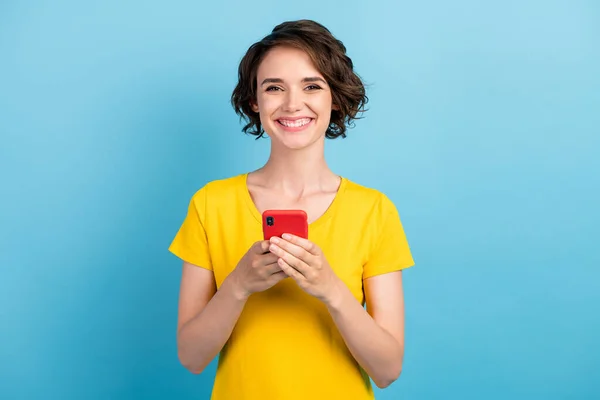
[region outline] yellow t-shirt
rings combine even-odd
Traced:
[[[286,278],[270,289],[250,296],[230,338],[220,354],[212,396],[212,400],[292,400],[349,399],[358,400],[374,398],[370,379],[352,356],[323,303],[302,291],[291,278]],[[335,273],[350,289],[357,301],[364,305],[363,279],[413,266],[413,261],[398,213],[394,205],[384,194],[342,178],[338,193],[327,211],[318,219],[309,225],[309,239],[320,247]],[[187,215],[169,249],[175,255],[188,262],[213,271],[218,288],[254,242],[262,240],[261,216],[248,192],[246,183],[247,173],[229,178],[210,182],[196,192],[190,203]]]

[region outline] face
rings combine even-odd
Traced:
[[[315,67],[307,54],[301,50],[287,47],[276,47],[269,51],[259,66],[257,73],[257,103],[253,105],[253,110],[259,113],[262,126],[275,145],[280,145],[290,149],[302,149],[324,140],[325,133],[329,125],[332,108],[332,95],[329,87],[324,78]]]

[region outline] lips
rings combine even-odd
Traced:
[[[283,119],[278,119],[277,122],[281,125],[288,128],[301,128],[309,124],[312,120],[312,118],[306,117],[300,117],[302,118],[287,119],[289,118]]]

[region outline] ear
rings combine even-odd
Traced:
[[[338,105],[334,104],[332,104],[332,110],[337,111],[341,110],[340,109]]]
[[[258,105],[253,101],[250,102],[250,103],[252,110],[256,113],[260,112],[259,111]]]

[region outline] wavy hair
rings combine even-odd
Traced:
[[[334,37],[326,27],[312,20],[299,20],[281,23],[274,28],[271,33],[259,41],[251,45],[239,64],[238,73],[238,82],[231,96],[231,103],[237,115],[248,123],[242,129],[244,133],[255,135],[257,139],[265,135],[260,120],[259,114],[252,110],[252,104],[257,102],[257,71],[261,62],[269,50],[277,46],[288,46],[302,50],[307,53],[315,66],[324,77],[331,89],[333,104],[337,106],[331,113],[330,123],[326,132],[326,138],[333,139],[340,137],[345,138],[347,128],[353,126],[354,120],[362,118],[357,115],[366,111],[364,107],[368,101],[364,84],[359,76],[354,70],[352,59],[346,54],[346,48],[342,42]]]

